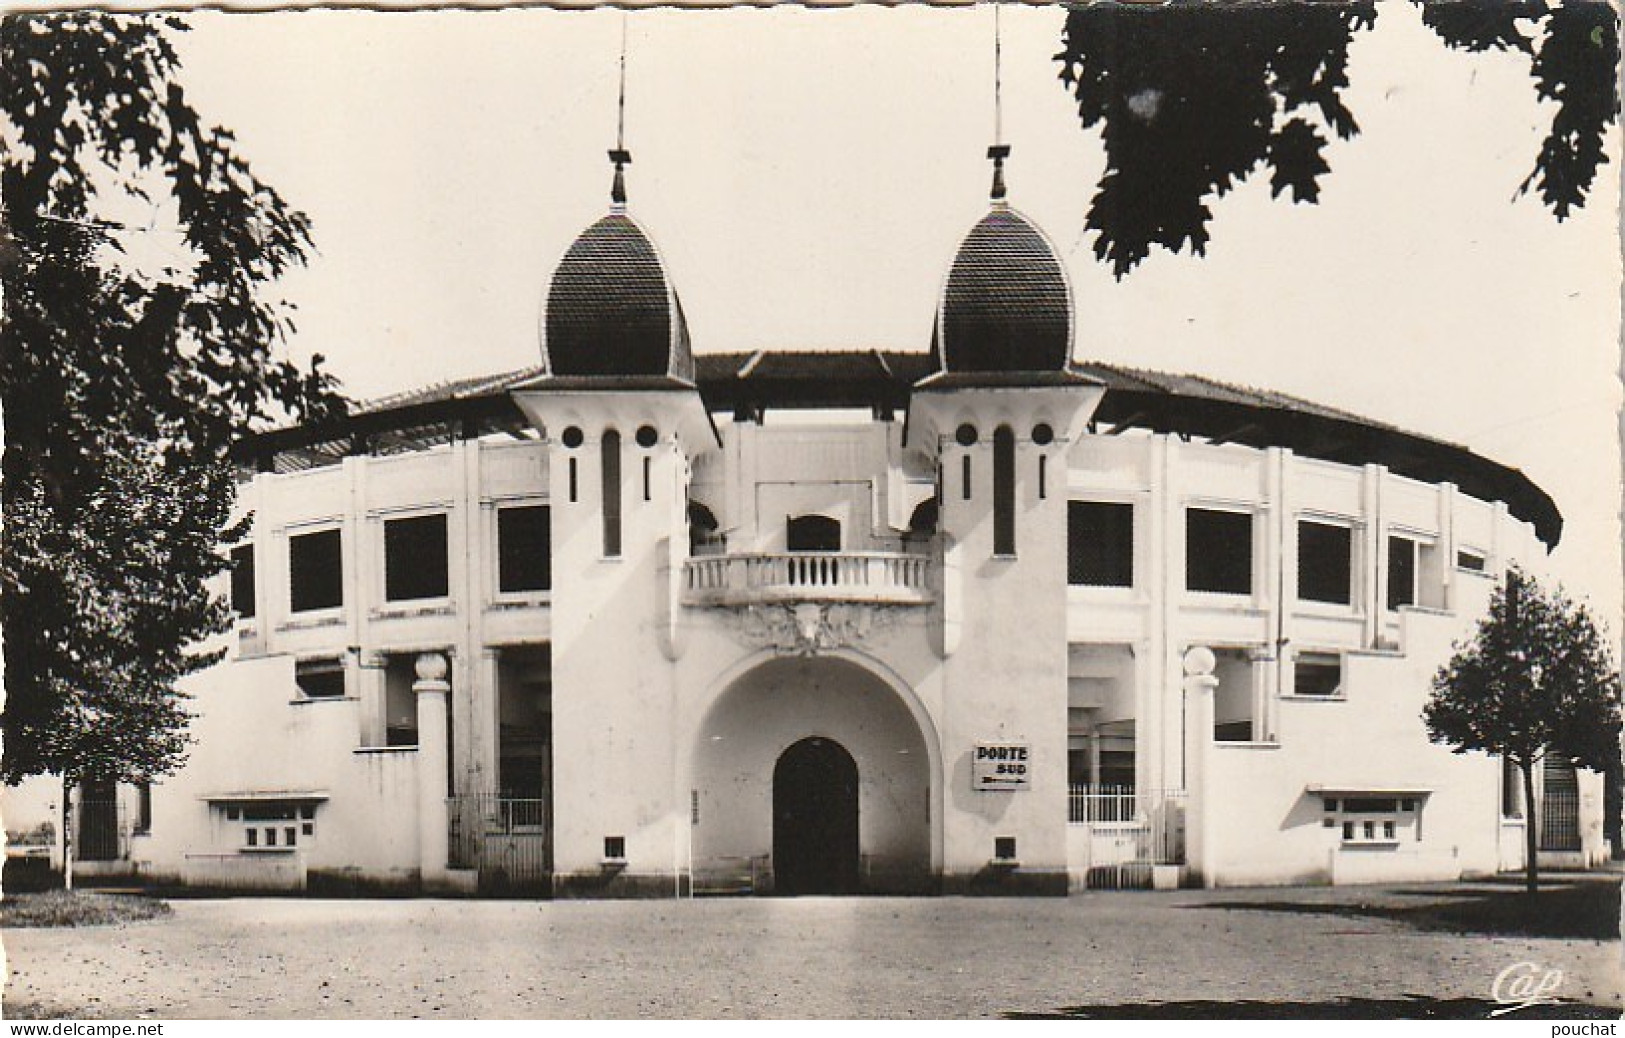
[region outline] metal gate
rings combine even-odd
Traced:
[[[1130,787],[1073,785],[1069,797],[1069,824],[1086,829],[1086,886],[1091,889],[1127,889],[1151,887],[1153,866],[1183,864],[1185,851],[1184,827],[1186,794],[1184,790],[1136,790]]]
[[[549,894],[552,869],[551,820],[550,800],[546,798],[524,799],[485,795],[451,798],[449,802],[451,867],[478,870],[480,891],[491,893],[524,892]]]
[[[1563,762],[1547,760],[1543,769],[1539,850],[1551,852],[1576,852],[1581,850],[1577,777],[1573,765]]]
[[[82,785],[74,798],[77,814],[74,853],[77,860],[89,862],[122,860],[128,856],[128,826],[117,797],[117,786],[111,782],[89,781]]]

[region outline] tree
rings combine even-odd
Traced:
[[[1423,716],[1431,741],[1451,744],[1455,753],[1486,751],[1514,764],[1522,778],[1526,821],[1526,889],[1533,893],[1538,885],[1536,805],[1533,780],[1535,766],[1550,757],[1612,774],[1619,768],[1621,724],[1620,679],[1590,611],[1558,591],[1549,591],[1520,569],[1512,568],[1492,593],[1489,615],[1481,621],[1472,639],[1436,674]]]
[[[6,221],[0,232],[0,399],[4,399],[5,447],[0,473],[0,615],[5,642],[4,781],[57,773],[68,789],[89,781],[146,781],[171,772],[185,759],[187,710],[176,682],[219,658],[199,645],[229,629],[229,613],[208,586],[226,567],[224,551],[243,531],[229,522],[237,477],[226,449],[252,427],[287,416],[326,417],[342,405],[318,359],[303,369],[275,356],[272,348],[291,328],[287,306],[263,298],[263,286],[304,259],[311,240],[308,220],[252,174],[228,130],[207,127],[187,99],[168,34],[186,30],[176,17],[75,13],[6,16],[0,23],[0,176]],[[157,235],[170,258],[159,270],[132,257]],[[119,219],[142,205],[152,214],[146,228]]]
[[[1293,202],[1315,203],[1330,167],[1323,154],[1330,133],[1346,141],[1359,134],[1357,121],[1342,99],[1348,84],[1348,49],[1356,31],[1374,26],[1379,12],[1374,0],[1213,3],[1202,0],[1155,4],[1107,0],[1073,7],[1063,29],[1060,78],[1074,96],[1084,129],[1100,125],[1107,161],[1087,216],[1096,254],[1122,278],[1157,247],[1203,254],[1209,237],[1210,199],[1219,198],[1260,170],[1270,171],[1272,197],[1290,192]],[[1534,190],[1560,221],[1583,203],[1604,156],[1604,131],[1617,115],[1618,18],[1611,4],[1597,0],[1573,0],[1554,7],[1540,0],[1428,0],[1420,3],[1424,23],[1449,47],[1471,52],[1508,51],[1527,57],[1536,96],[1555,103],[1550,130],[1520,191]]]

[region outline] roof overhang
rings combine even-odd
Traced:
[[[305,452],[334,461],[345,453],[364,453],[372,437],[412,437],[417,429],[452,429],[465,436],[500,429],[523,429],[528,423],[510,390],[541,393],[697,390],[707,411],[753,416],[769,408],[871,408],[879,415],[907,409],[912,396],[975,386],[987,388],[1004,374],[941,374],[929,353],[873,350],[841,352],[780,350],[697,355],[694,382],[671,378],[549,377],[535,368],[433,387],[373,405],[337,422],[280,429],[251,436],[237,445],[233,455],[269,471],[279,452]],[[1166,374],[1097,363],[1080,363],[1067,370],[1023,375],[1030,387],[1034,376],[1068,386],[1099,385],[1105,391],[1090,421],[1114,433],[1137,429],[1257,448],[1282,447],[1306,457],[1350,465],[1379,464],[1398,475],[1435,484],[1450,483],[1473,499],[1504,502],[1513,516],[1532,525],[1540,541],[1553,548],[1561,537],[1563,518],[1551,498],[1521,471],[1494,462],[1460,446],[1282,394],[1255,390],[1191,376]]]
[[[1388,785],[1345,783],[1331,783],[1327,784],[1311,784],[1305,787],[1305,791],[1308,795],[1335,797],[1399,797],[1421,798],[1429,795],[1434,791],[1431,787],[1412,785]]]
[[[330,799],[330,794],[323,790],[247,790],[241,791],[205,794],[198,799],[211,803],[234,803],[284,801],[305,802],[322,802]]]

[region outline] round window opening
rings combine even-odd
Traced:
[[[636,431],[635,438],[636,442],[640,447],[647,448],[653,447],[657,441],[658,435],[657,431],[652,425],[643,425]]]
[[[565,429],[562,435],[562,441],[565,447],[572,449],[580,447],[584,441],[584,435],[581,429],[575,426],[570,426]]]
[[[1039,423],[1033,428],[1031,436],[1034,443],[1043,446],[1050,444],[1054,438],[1053,428],[1048,423]]]
[[[973,445],[977,440],[977,431],[973,425],[967,423],[959,426],[956,432],[956,440],[959,445],[966,447]]]

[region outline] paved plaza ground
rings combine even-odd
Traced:
[[[1506,884],[1094,893],[1064,899],[850,898],[595,902],[255,898],[175,900],[173,916],[113,927],[5,930],[5,1015],[99,1018],[972,1018],[1038,1015],[1484,1016],[1497,975],[1520,962],[1562,972],[1559,1006],[1539,1013],[1618,1017],[1622,997],[1617,876],[1569,878],[1537,920],[1507,908],[1517,900]]]

